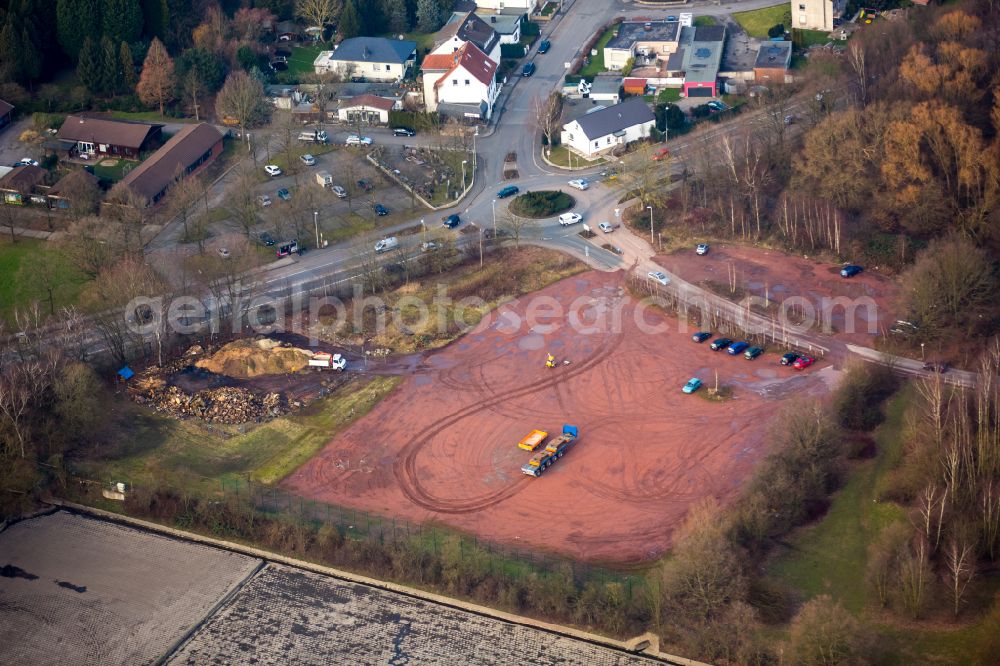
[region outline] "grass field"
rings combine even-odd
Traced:
[[[785,3],[756,10],[734,13],[732,17],[750,36],[760,38],[767,38],[767,31],[773,26],[783,22],[785,12],[789,10],[789,5]]]
[[[102,160],[94,166],[94,175],[101,179],[115,183],[123,179],[128,170],[136,167],[139,163],[135,161],[112,158],[108,158]]]
[[[592,160],[587,160],[576,154],[572,154],[572,160],[571,162],[569,150],[564,146],[560,145],[553,148],[547,156],[548,161],[555,165],[569,168],[590,167],[603,164],[605,160],[599,157]]]
[[[25,306],[33,300],[39,300],[47,310],[48,304],[48,294],[45,283],[39,279],[39,272],[44,272],[46,282],[54,286],[53,299],[55,308],[75,304],[87,281],[87,277],[78,271],[63,254],[46,241],[21,239],[12,244],[8,238],[0,241],[0,290],[0,318],[12,324],[14,308]],[[38,272],[31,270],[35,267],[39,268]]]
[[[314,73],[313,62],[322,50],[330,50],[322,45],[298,46],[292,49],[292,54],[288,59],[288,73],[295,75],[300,77],[305,74],[310,74]]]
[[[717,19],[713,16],[704,15],[706,16],[699,16],[694,18],[694,26],[712,26],[717,24]]]
[[[239,427],[211,425],[192,420],[182,421],[165,418],[128,403],[118,404],[120,421],[128,423],[118,435],[122,447],[120,456],[99,463],[84,461],[80,465],[83,471],[99,478],[120,478],[146,486],[164,483],[192,491],[213,492],[224,482],[250,479],[267,484],[276,483],[314,455],[340,430],[365,414],[383,397],[393,390],[401,380],[396,377],[376,377],[369,380],[356,379],[340,387],[329,396],[312,404],[302,411],[284,416],[243,433]]]
[[[793,39],[796,45],[806,48],[815,45],[823,45],[832,41],[829,37],[830,32],[819,30],[801,30],[795,29],[793,32]]]
[[[143,122],[166,123],[192,123],[197,122],[192,118],[178,118],[162,115],[156,111],[132,112],[112,111],[108,114],[113,118]]]
[[[656,104],[675,103],[681,99],[681,88],[662,88],[656,96]]]
[[[578,74],[580,77],[592,77],[605,70],[603,51],[605,45],[614,37],[617,32],[617,26],[613,26],[603,34],[594,47],[597,51],[597,55],[591,57],[590,63],[582,67]]]

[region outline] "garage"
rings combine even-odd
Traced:
[[[709,98],[714,97],[714,90],[709,87],[704,87],[700,88],[696,87],[692,87],[687,90],[687,96],[690,98],[702,98],[700,97]]]

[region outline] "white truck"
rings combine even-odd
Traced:
[[[325,188],[333,185],[333,181],[332,176],[328,171],[323,170],[316,173],[315,178],[317,182],[320,186]]]
[[[341,354],[333,354],[326,352],[318,352],[309,359],[308,367],[314,367],[320,369],[330,369],[339,371],[343,371],[346,366],[346,361]]]
[[[387,252],[396,248],[399,246],[399,242],[397,238],[393,236],[394,237],[388,237],[378,241],[375,245],[375,251],[378,253],[382,253]]]

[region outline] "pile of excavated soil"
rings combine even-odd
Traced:
[[[264,338],[257,340],[238,340],[225,345],[209,356],[196,361],[196,366],[221,375],[239,378],[251,378],[260,376],[295,373],[307,366],[312,353],[303,349],[287,346],[268,338]]]
[[[154,410],[178,418],[198,418],[215,423],[238,424],[264,421],[289,411],[287,403],[282,394],[256,392],[240,387],[223,387],[188,393],[175,386],[169,386],[159,377],[145,377],[130,385],[129,394],[133,400]]]

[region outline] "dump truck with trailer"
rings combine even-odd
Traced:
[[[535,429],[531,431],[531,432],[519,441],[518,447],[530,451],[534,451],[539,445],[543,443],[548,436],[547,432]]]
[[[544,470],[556,462],[574,443],[578,436],[578,427],[567,424],[563,426],[562,435],[550,441],[544,450],[534,455],[521,469],[524,474],[536,477],[540,476]]]

